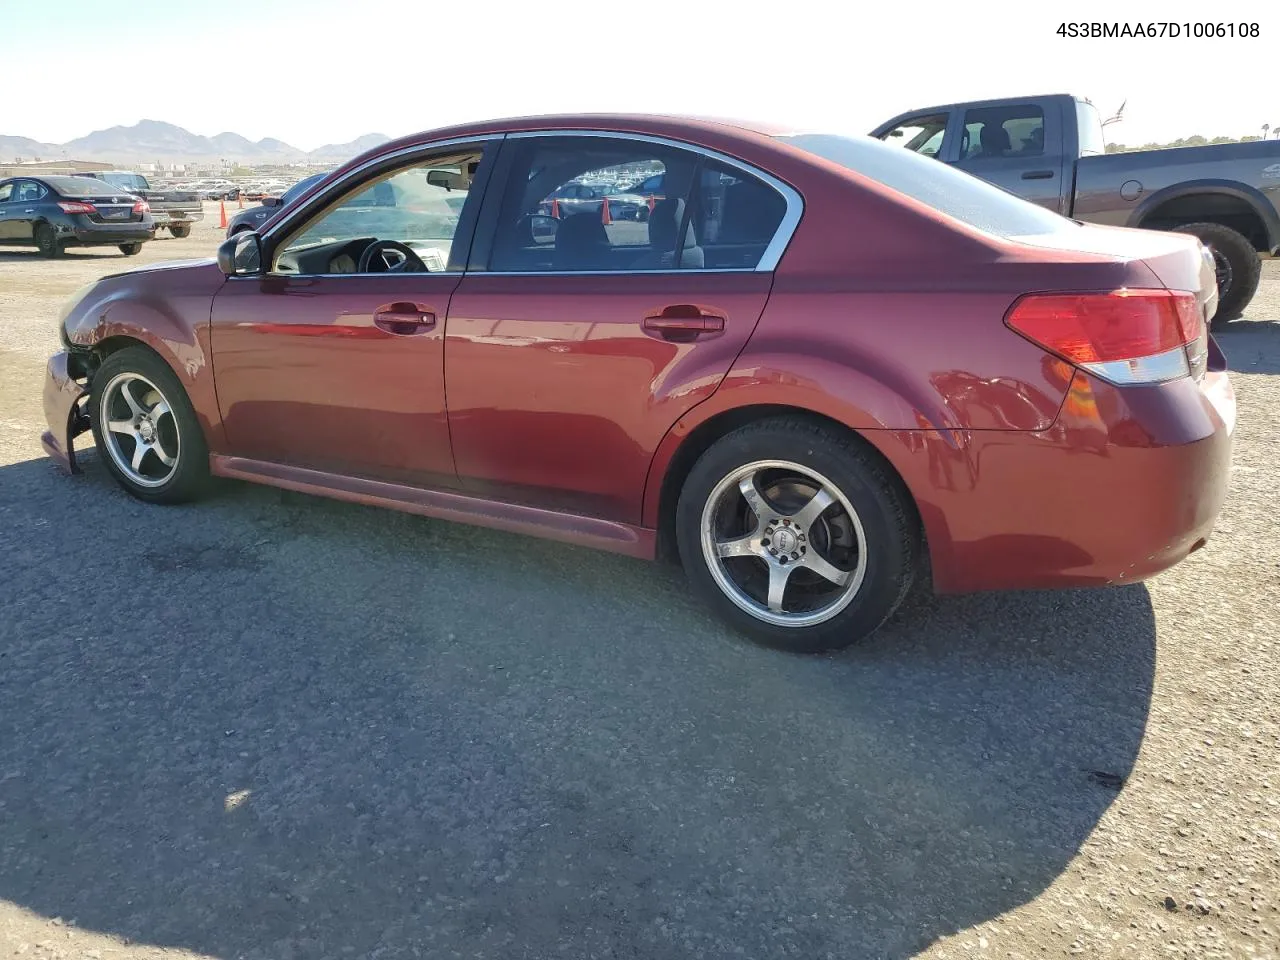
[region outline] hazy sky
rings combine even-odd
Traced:
[[[0,61],[7,91],[0,113],[0,133],[60,143],[96,129],[146,119],[167,120],[202,135],[233,131],[255,139],[273,135],[305,150],[375,131],[394,136],[458,121],[556,111],[649,111],[760,118],[861,133],[905,109],[956,100],[1062,91],[1088,97],[1107,115],[1127,99],[1124,122],[1107,129],[1109,138],[1131,144],[1195,134],[1240,136],[1280,122],[1280,12],[1265,2],[989,3],[728,2],[705,0],[647,0],[633,4],[555,0],[469,4],[413,0],[256,0],[247,4],[164,0],[0,0]],[[1260,22],[1260,39],[1070,39],[1055,34],[1065,12],[1074,20]]]

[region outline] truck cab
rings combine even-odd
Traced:
[[[1065,94],[948,104],[902,114],[879,126],[872,135],[957,167],[1060,214],[1071,216],[1076,158],[1106,153],[1100,114],[1090,102]]]

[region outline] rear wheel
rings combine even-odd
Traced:
[[[194,498],[204,489],[209,477],[207,444],[184,388],[167,364],[145,346],[125,348],[109,355],[94,374],[89,413],[95,444],[109,471],[125,490],[142,501],[157,503],[180,503]]]
[[[1261,276],[1261,262],[1251,242],[1236,230],[1217,223],[1199,222],[1174,227],[1175,231],[1197,236],[1213,255],[1219,291],[1218,309],[1212,320],[1214,327],[1218,327],[1240,316],[1256,292]]]
[[[180,239],[188,237],[191,232],[191,225],[186,223],[172,224],[168,228],[174,238]]]
[[[120,244],[118,249],[126,256],[135,256],[142,250],[142,242],[129,242],[131,243]]]
[[[47,258],[58,258],[64,253],[64,246],[58,239],[53,228],[48,223],[41,223],[36,226],[34,233],[34,239],[39,252]]]
[[[861,441],[799,419],[781,418],[752,423],[722,437],[701,456],[686,479],[677,507],[676,534],[682,563],[695,589],[731,624],[755,641],[774,648],[806,653],[845,647],[870,635],[894,612],[908,591],[916,573],[920,537],[909,498],[898,480]]]

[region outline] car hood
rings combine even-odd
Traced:
[[[103,276],[100,280],[107,280],[117,277],[126,276],[135,276],[139,274],[154,273],[212,265],[216,265],[216,258],[191,258],[193,259],[176,260],[144,265],[122,270]]]

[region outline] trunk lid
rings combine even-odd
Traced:
[[[140,198],[130,194],[101,191],[90,197],[75,197],[74,201],[90,204],[95,208],[95,212],[87,215],[93,222],[101,223],[137,222],[143,220],[143,214],[133,211]]]
[[[1171,290],[1190,292],[1196,295],[1201,314],[1207,323],[1217,310],[1218,292],[1213,259],[1196,237],[1181,233],[1088,224],[1084,224],[1077,230],[1065,230],[1046,235],[1015,238],[1017,243],[1035,247],[1109,257],[1124,261],[1140,261],[1149,269],[1159,283]]]

